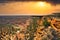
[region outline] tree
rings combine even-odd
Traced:
[[[46,17],[43,22],[43,24],[45,27],[46,28],[50,26],[50,24],[47,20]]]
[[[40,17],[32,17],[32,19],[28,28],[27,29],[27,30],[29,34],[29,40],[33,40],[34,38],[34,34],[36,31],[38,26],[37,21],[39,18]]]

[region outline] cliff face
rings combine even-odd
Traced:
[[[11,39],[10,37],[14,35],[15,37],[14,39],[18,38],[18,39],[24,39],[25,40],[27,39],[27,40],[60,40],[60,20],[59,20],[60,19],[60,16],[59,15],[60,15],[60,13],[54,13],[50,15],[45,15],[45,16],[0,16],[0,35],[2,36],[0,38],[3,38],[1,40],[3,40],[4,38],[7,39],[7,38],[10,38]],[[8,35],[8,37],[7,38],[5,38]],[[13,37],[12,37],[13,40]],[[24,36],[22,37],[22,36]],[[17,34],[17,35],[16,34]],[[17,36],[17,37],[16,37]],[[20,38],[21,37],[21,38]]]

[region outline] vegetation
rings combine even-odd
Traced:
[[[12,39],[15,40],[15,39],[19,40],[20,38],[21,40],[60,40],[60,31],[59,30],[58,31],[54,29],[54,28],[51,26],[51,24],[53,25],[54,24],[54,27],[55,27],[55,23],[57,23],[56,25],[58,28],[57,28],[58,29],[60,26],[58,25],[60,22],[57,20],[54,21],[53,17],[51,17],[52,20],[51,21],[49,17],[44,17],[44,18],[42,17],[40,18],[40,17],[30,17],[30,19],[29,18],[27,18],[28,21],[26,21],[26,24],[25,21],[24,22],[20,23],[20,19],[19,19],[19,23],[15,23],[16,21],[14,21],[14,23],[12,24],[12,23],[10,23],[11,21],[9,23],[6,24],[6,23],[5,24],[0,23],[0,34],[1,36],[0,36],[0,40],[5,40],[5,39],[8,39],[11,40],[11,37]],[[22,28],[22,30],[20,31],[20,28]],[[55,19],[58,19],[54,17]],[[49,22],[48,20],[50,20]],[[40,21],[42,21],[42,23]],[[53,23],[53,22],[55,22],[55,23]],[[28,26],[27,24],[29,24]],[[40,25],[41,23],[42,25]],[[21,25],[23,26],[21,27]],[[25,31],[24,29],[26,29]],[[6,37],[8,35],[8,37]],[[49,18],[49,19],[46,18]],[[29,21],[29,20],[31,20]],[[52,23],[51,22],[52,21]],[[25,28],[25,27],[27,27]],[[17,31],[19,31],[17,32]],[[1,38],[3,38],[1,39]],[[60,18],[59,18],[60,19]],[[16,19],[17,20],[17,19]],[[58,22],[58,23],[57,22]],[[53,24],[52,23],[53,23]],[[23,29],[24,28],[24,29]],[[5,37],[6,37],[6,38]],[[4,38],[5,38],[5,39]],[[13,39],[14,38],[14,39]]]
[[[39,18],[37,17],[33,17],[28,28],[27,29],[27,30],[29,34],[29,39],[27,40],[34,40],[34,34],[36,31],[38,26],[37,21]]]

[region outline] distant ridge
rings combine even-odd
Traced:
[[[60,17],[60,13],[53,13],[49,15],[45,15],[48,17],[50,16],[53,17]]]
[[[18,23],[19,24],[23,22],[24,23],[27,21],[25,20],[31,19],[33,17],[41,17],[39,18],[46,17],[53,17],[60,18],[60,13],[53,13],[48,15],[44,15],[36,16],[38,15],[34,16],[0,16],[0,24],[2,24],[13,23],[13,24]]]

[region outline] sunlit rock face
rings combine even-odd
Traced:
[[[32,40],[33,39],[34,40],[46,40],[44,39],[49,40],[56,40],[54,39],[58,40],[60,37],[60,27],[59,29],[60,25],[60,20],[58,20],[57,19],[58,17],[57,16],[55,17],[56,16],[52,17],[52,15],[48,15],[50,16],[0,16],[0,32],[1,38],[0,36],[1,40],[10,38],[12,40],[12,39],[15,40],[17,38],[18,39],[27,40],[25,39],[30,40],[28,39]],[[4,37],[9,36],[6,38]],[[50,24],[51,25],[48,24],[49,22]],[[60,19],[60,17],[58,18]],[[58,28],[58,26],[59,26],[59,27]],[[32,39],[31,39],[31,38],[32,38]]]

